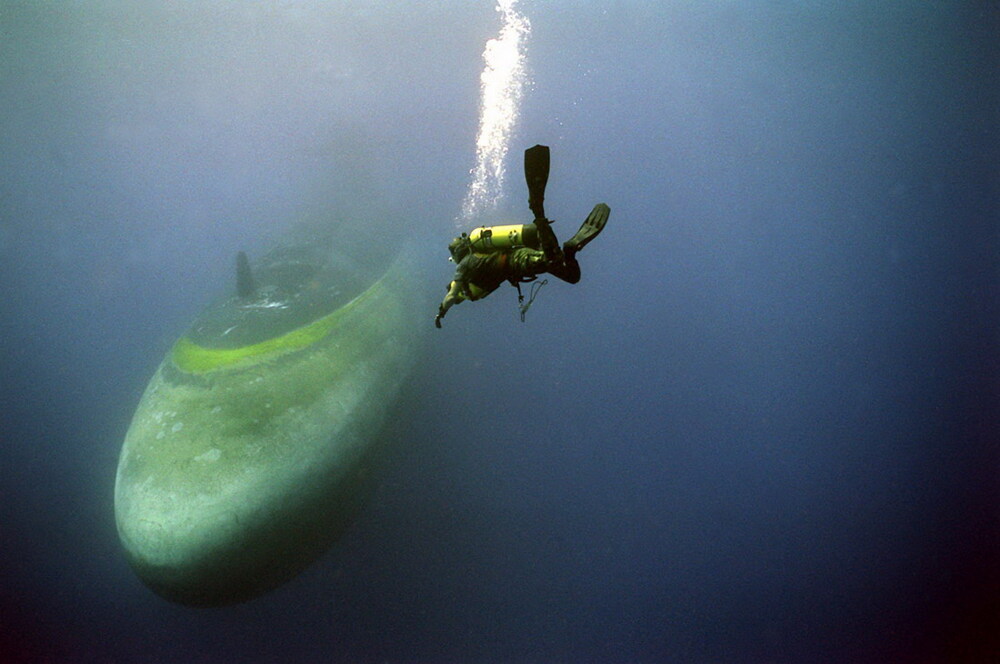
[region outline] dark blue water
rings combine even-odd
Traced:
[[[521,325],[511,289],[453,310],[437,332],[428,310],[425,354],[402,402],[378,489],[366,512],[332,551],[290,584],[242,606],[204,611],[170,605],[143,587],[124,562],[114,527],[112,492],[119,447],[144,385],[171,343],[211,296],[230,286],[234,253],[258,250],[295,218],[332,215],[379,242],[428,241],[427,273],[436,297],[451,276],[446,251],[474,155],[481,47],[498,26],[490,4],[446,3],[442,9],[117,3],[4,3],[0,8],[0,586],[0,632],[4,661],[904,662],[987,661],[998,652],[1000,628],[1000,368],[998,228],[998,10],[995,3],[774,3],[767,8],[695,2],[656,10],[644,3],[523,5],[534,26],[528,56],[532,79],[512,153],[507,220],[528,217],[517,167],[522,148],[547,143],[554,155],[546,208],[564,239],[597,201],[613,208],[605,234],[581,254],[581,284],[549,283]]]

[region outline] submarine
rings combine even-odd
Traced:
[[[291,580],[335,542],[363,506],[371,488],[373,470],[385,448],[385,426],[420,349],[419,314],[422,301],[413,284],[414,251],[403,250],[393,257],[385,251],[345,250],[335,234],[315,225],[299,227],[256,261],[238,253],[234,286],[210,304],[171,348],[148,383],[125,435],[117,468],[114,495],[115,522],[127,560],[140,579],[163,599],[190,606],[221,606],[250,600]]]

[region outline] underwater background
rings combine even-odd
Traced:
[[[422,247],[426,262],[415,275],[436,301],[452,275],[445,245],[466,223],[456,221],[474,160],[483,46],[499,29],[492,2],[40,2],[5,0],[0,5],[0,659],[5,661],[710,662],[988,662],[1000,653],[1000,265],[998,261],[1000,6],[994,2],[524,2],[519,8],[531,22],[522,112],[510,144],[506,198],[489,223],[529,222],[520,162],[523,149],[542,142],[553,150],[546,209],[564,240],[598,201],[612,207],[610,225],[580,256],[584,279],[575,287],[552,279],[521,324],[513,288],[453,309],[438,332],[429,306],[416,370],[399,403],[375,495],[340,543],[293,581],[244,605],[200,610],[169,604],[144,587],[125,562],[114,525],[113,486],[120,445],[145,384],[173,342],[211,298],[233,287],[235,253],[257,254],[296,220],[328,218],[376,244]]]

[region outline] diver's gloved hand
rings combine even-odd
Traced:
[[[441,320],[442,316],[439,314],[435,317],[434,321],[436,328],[441,329],[442,327]]]

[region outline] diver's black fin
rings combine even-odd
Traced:
[[[610,209],[605,203],[598,203],[593,209],[574,236],[563,245],[565,249],[574,253],[580,250],[601,233],[607,223],[610,213]]]
[[[536,145],[525,151],[524,160],[525,175],[529,192],[529,206],[536,219],[545,219],[543,203],[545,189],[549,173],[550,161],[550,155],[548,146]]]
[[[254,280],[247,256],[244,251],[240,251],[237,256],[237,293],[240,297],[244,298],[252,296],[256,289]]]

